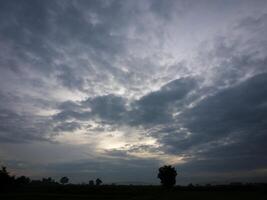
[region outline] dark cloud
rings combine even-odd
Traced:
[[[92,113],[88,111],[84,112],[68,111],[61,111],[61,112],[57,114],[54,116],[53,117],[54,120],[61,121],[65,121],[70,119],[70,120],[74,119],[79,120],[87,120],[91,118],[89,117],[93,116],[90,114]]]
[[[99,96],[94,98],[90,98],[80,103],[80,105],[70,102],[65,102],[59,107],[64,109],[54,117],[55,119],[64,120],[71,118],[87,120],[92,119],[105,123],[124,124],[128,124],[132,126],[139,125],[150,125],[168,122],[172,121],[172,114],[180,108],[185,102],[186,97],[196,86],[196,81],[191,78],[182,78],[173,81],[161,87],[158,91],[152,92],[133,102],[127,102],[127,99],[118,96],[112,95]],[[83,111],[84,108],[90,109],[90,111]]]
[[[27,142],[31,141],[38,140],[48,141],[53,132],[51,132],[51,125],[47,119],[45,118],[40,117],[32,115],[27,115],[23,114],[23,115],[7,110],[5,110],[1,109],[0,122],[1,120],[0,129],[0,142],[10,142],[14,143],[21,142]]]
[[[75,130],[80,129],[81,125],[77,122],[65,122],[67,123],[62,123],[54,128],[54,129],[56,132],[65,131],[71,132]]]
[[[266,131],[267,117],[266,113],[267,93],[266,83],[267,79],[267,73],[258,75],[231,88],[228,88],[218,93],[203,100],[197,105],[183,114],[180,119],[184,123],[183,125],[191,134],[183,136],[184,132],[178,131],[177,135],[169,134],[160,141],[165,143],[168,150],[172,152],[188,156],[188,161],[185,165],[185,169],[199,171],[215,172],[264,169],[267,165],[266,158],[266,150],[264,142],[267,138]]]
[[[227,89],[213,96],[206,98],[198,105],[184,114],[185,125],[194,133],[196,134],[194,142],[195,146],[199,142],[203,142],[220,138],[221,137],[225,137],[232,134],[243,132],[256,135],[262,133],[262,131],[266,129],[265,123],[267,118],[266,111],[266,106],[267,98],[266,93],[267,89],[266,86],[267,74],[261,74],[246,81],[235,87]],[[254,88],[262,88],[259,90]]]
[[[134,108],[132,112],[132,116],[136,118],[133,123],[153,124],[164,123],[168,122],[172,120],[172,114],[177,111],[184,101],[185,97],[193,90],[196,85],[196,80],[189,78],[183,78],[174,80],[160,88],[160,90],[150,93],[144,96],[133,104]]]
[[[86,118],[96,117],[105,123],[123,123],[133,125],[143,125],[147,127],[155,125],[158,129],[150,134],[158,139],[163,146],[162,150],[183,156],[190,157],[198,157],[207,161],[207,165],[214,163],[211,168],[217,163],[224,162],[229,164],[229,169],[233,164],[232,170],[244,169],[249,170],[253,170],[249,167],[266,167],[265,159],[254,161],[267,154],[264,150],[265,133],[267,116],[266,115],[267,90],[265,86],[267,78],[267,74],[260,74],[233,87],[227,88],[211,96],[207,97],[194,107],[189,109],[181,114],[178,118],[172,118],[172,114],[179,109],[179,104],[185,100],[186,95],[195,88],[195,81],[192,79],[182,79],[176,80],[164,86],[159,90],[151,93],[132,103],[130,107],[130,111],[127,111],[125,104],[125,99],[111,95],[89,99],[81,103],[83,108],[88,106],[91,110],[91,115]],[[155,153],[158,149],[147,146],[137,146],[122,150],[118,150],[107,153],[107,154],[119,156],[126,156],[125,152],[150,152],[152,148]],[[243,163],[253,161],[254,164],[242,166],[238,160],[243,160]],[[189,159],[188,163],[198,166],[199,161]],[[214,171],[221,171],[219,165]],[[176,124],[172,120],[176,120],[180,124]],[[152,117],[147,119],[142,116]],[[258,91],[254,88],[262,88]],[[202,165],[204,166],[204,161],[201,161]],[[158,126],[161,122],[163,126]],[[236,159],[236,164],[232,161]],[[73,104],[69,103],[71,108]]]
[[[237,28],[247,29],[251,29],[253,31],[265,30],[266,26],[265,22],[267,21],[267,13],[264,14],[257,17],[248,17],[244,19],[238,24]]]
[[[120,69],[115,67],[111,64],[116,54],[125,52],[125,45],[121,37],[111,34],[113,30],[117,31],[126,22],[122,22],[126,19],[120,17],[122,10],[121,11],[122,2],[117,2],[113,3],[109,6],[105,6],[105,2],[96,2],[92,1],[88,2],[79,2],[73,1],[67,4],[63,1],[48,2],[38,1],[21,2],[13,1],[2,1],[1,24],[0,28],[1,32],[0,37],[5,45],[16,57],[14,58],[10,55],[3,55],[3,64],[1,67],[12,65],[12,69],[25,76],[26,81],[29,81],[28,73],[24,75],[26,69],[38,75],[53,77],[55,76],[59,83],[65,87],[75,90],[86,90],[86,86],[92,84],[97,80],[101,79],[109,81],[110,75],[114,72],[120,73]],[[67,53],[72,57],[86,52],[86,57],[90,58],[92,63],[97,63],[98,69],[104,73],[96,72],[93,66],[89,64],[86,59],[77,58],[76,62],[69,65],[59,64],[54,60],[62,60],[63,64]],[[94,26],[94,19],[98,23]],[[115,25],[112,21],[118,23]]]
[[[80,102],[74,103],[76,102],[65,102],[58,107],[61,109],[61,112],[55,115],[54,118],[55,119],[62,121],[72,118],[81,120],[98,119],[101,121],[108,122],[106,123],[115,122],[113,121],[118,122],[122,120],[126,112],[127,112],[126,107],[126,101],[124,98],[113,95],[107,95],[103,96],[99,96],[94,98],[88,98],[87,100]],[[90,109],[90,111],[86,110]]]
[[[123,120],[123,117],[125,117],[125,112],[127,112],[126,107],[126,101],[124,98],[113,95],[108,95],[104,96],[99,96],[95,98],[91,98],[81,103],[84,107],[86,106],[90,108],[91,110],[92,115],[96,116],[98,118],[109,121],[118,121]]]

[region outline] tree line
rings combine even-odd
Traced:
[[[65,185],[69,183],[70,179],[66,176],[63,177],[59,179],[59,182],[55,181],[54,179],[50,177],[46,178],[42,178],[41,180],[32,180],[28,177],[25,176],[21,176],[17,177],[12,175],[7,171],[6,167],[2,166],[0,170],[0,188],[14,187],[18,186],[31,184],[38,185],[55,185],[60,184]],[[169,165],[170,166],[164,166],[159,168],[158,176],[157,177],[161,180],[161,184],[165,187],[171,187],[175,185],[176,183],[176,179],[177,173],[175,168]],[[91,186],[99,186],[104,183],[100,180],[102,179],[98,178],[95,180],[89,180],[88,185]]]
[[[66,176],[63,177],[59,179],[59,182],[55,181],[56,180],[50,177],[46,178],[42,178],[41,180],[32,180],[28,177],[24,176],[15,177],[17,176],[12,175],[8,172],[6,167],[2,166],[0,170],[0,190],[6,190],[6,189],[20,186],[29,185],[29,184],[36,185],[57,185],[61,184],[64,185],[68,184],[70,179]],[[93,180],[89,180],[88,184],[91,186],[99,186],[103,183],[101,179],[99,178],[98,177],[95,181]]]

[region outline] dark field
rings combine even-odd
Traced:
[[[86,186],[69,185],[65,186],[34,187],[28,187],[20,188],[15,191],[10,191],[0,194],[0,200],[10,199],[25,200],[44,200],[53,199],[57,200],[92,199],[100,200],[105,199],[118,199],[116,200],[127,199],[137,200],[171,199],[188,200],[192,199],[233,200],[266,200],[267,198],[266,187],[209,187],[197,187],[193,188],[183,187],[177,187],[170,189],[166,189],[159,186],[104,186],[94,187]]]

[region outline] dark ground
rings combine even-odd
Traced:
[[[159,186],[102,186],[94,187],[78,185],[67,185],[65,186],[60,185],[56,186],[30,186],[19,188],[14,191],[5,191],[0,194],[0,199],[3,200],[13,199],[20,200],[74,200],[84,199],[101,200],[107,199],[126,200],[155,200],[159,199],[166,200],[170,199],[189,200],[193,199],[216,200],[267,200],[267,196],[266,187],[227,187],[196,187],[192,188],[188,187],[177,187],[170,189],[165,189]]]

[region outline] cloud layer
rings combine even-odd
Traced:
[[[29,1],[8,0],[0,2],[0,155],[2,164],[10,166],[14,172],[28,174],[34,177],[39,177],[51,174],[58,175],[65,173],[70,174],[75,181],[85,181],[83,177],[103,176],[107,181],[131,181],[156,182],[156,169],[163,164],[172,164],[182,171],[181,182],[225,180],[261,180],[267,168],[266,149],[263,144],[266,140],[267,108],[267,46],[266,33],[267,7],[265,1],[205,1],[196,3],[195,1],[114,1],[110,0],[84,1]]]

